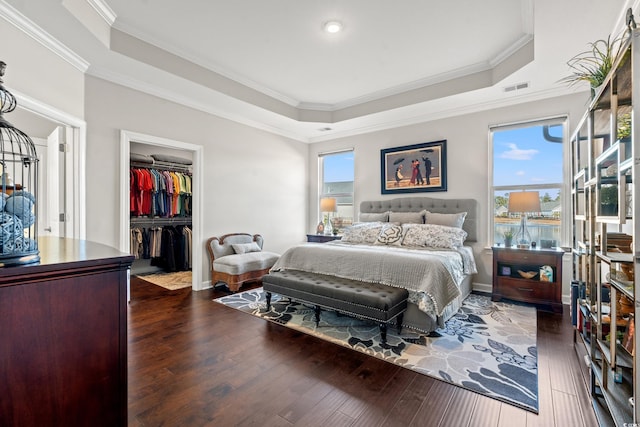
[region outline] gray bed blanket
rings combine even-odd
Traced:
[[[287,250],[270,270],[277,271],[291,269],[329,275],[355,280],[378,283],[407,289],[410,293],[410,301],[416,303],[421,311],[440,316],[446,306],[460,294],[459,286],[465,275],[464,257],[458,251],[417,249],[393,246],[357,245],[335,242],[322,244],[310,243],[298,245]],[[475,273],[475,264],[471,268]]]

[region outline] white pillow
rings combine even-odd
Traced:
[[[387,245],[400,246],[402,242],[403,236],[403,230],[402,226],[395,224],[384,224],[374,244],[377,245]]]
[[[343,231],[343,235],[341,239],[342,242],[360,244],[374,244],[384,224],[381,222],[362,222],[353,225],[347,228]]]
[[[431,224],[442,225],[452,227],[462,228],[467,212],[463,212],[459,213],[451,214],[434,213],[426,210],[425,215],[425,224]]]
[[[389,212],[389,222],[404,224],[409,223],[420,224],[424,224],[424,216],[427,211],[422,211],[420,212]]]
[[[385,212],[381,213],[360,213],[359,216],[359,221],[362,222],[388,222],[388,218],[389,212]]]
[[[236,254],[241,254],[253,252],[259,252],[262,250],[256,242],[252,242],[250,243],[232,244],[231,246]]]
[[[404,237],[402,243],[403,246],[455,249],[462,246],[467,236],[467,232],[459,228],[433,224],[407,224],[403,226]]]

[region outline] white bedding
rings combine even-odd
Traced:
[[[299,270],[404,288],[409,291],[409,300],[417,305],[419,309],[427,313],[440,316],[447,305],[460,294],[459,286],[465,276],[477,273],[475,262],[470,248],[462,247],[457,250],[448,250],[394,246],[386,246],[346,243],[338,241],[323,244],[308,243],[292,247],[283,254],[270,271],[279,271],[288,269]]]

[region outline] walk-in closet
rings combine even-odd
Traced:
[[[160,147],[148,144],[132,142],[130,146],[129,178],[130,242],[130,252],[135,258],[131,270],[131,274],[168,289],[175,289],[190,286],[192,282],[191,273],[193,265],[193,241],[192,226],[193,204],[193,161],[191,152]]]

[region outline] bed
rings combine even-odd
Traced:
[[[403,288],[409,291],[409,303],[401,326],[427,334],[440,326],[459,310],[462,301],[471,292],[472,278],[477,271],[471,248],[466,243],[477,241],[477,202],[472,199],[443,199],[427,197],[409,197],[365,202],[360,203],[359,221],[344,232],[343,239],[321,244],[309,243],[298,245],[287,250],[272,268],[272,272],[296,270]]]

